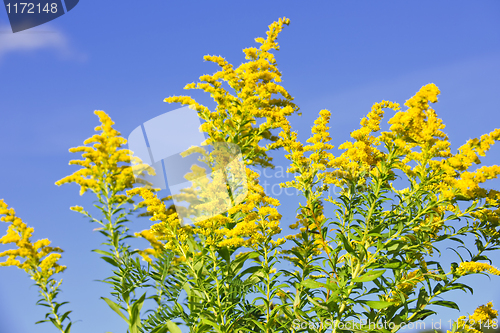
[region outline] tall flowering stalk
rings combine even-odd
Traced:
[[[62,248],[48,246],[52,243],[47,239],[41,239],[33,243],[31,239],[34,229],[26,225],[16,214],[14,209],[9,207],[3,200],[0,200],[0,221],[4,222],[9,224],[6,235],[0,238],[0,244],[13,244],[15,248],[0,253],[0,257],[7,257],[6,261],[0,262],[0,266],[14,266],[22,269],[29,274],[31,278],[39,289],[40,299],[36,304],[46,306],[49,310],[44,319],[36,323],[51,322],[60,332],[67,333],[71,332],[72,320],[69,318],[70,310],[60,314],[60,307],[69,302],[61,302],[55,301],[60,291],[60,287],[62,279],[58,281],[53,278],[53,275],[64,271],[67,266],[62,266],[57,263],[61,257]]]
[[[135,182],[131,162],[130,151],[123,148],[127,141],[112,127],[114,123],[104,111],[94,111],[102,123],[94,129],[99,133],[84,141],[84,146],[69,149],[73,153],[82,153],[82,160],[71,160],[69,165],[79,165],[80,169],[56,182],[58,186],[69,183],[77,183],[80,187],[80,194],[90,191],[94,194],[98,202],[96,206],[102,214],[102,219],[95,217],[81,206],[75,206],[70,209],[82,214],[92,222],[97,223],[102,227],[96,229],[106,237],[105,248],[93,250],[103,256],[101,258],[115,267],[114,275],[103,281],[112,285],[114,290],[111,294],[115,301],[105,297],[101,297],[110,307],[114,311],[122,317],[128,325],[130,333],[138,333],[141,326],[140,312],[146,296],[146,292],[139,296],[135,294],[144,286],[148,278],[140,272],[136,280],[130,281],[129,277],[140,264],[134,256],[136,252],[131,250],[126,240],[132,237],[127,226],[128,218],[138,207],[132,205],[131,197],[126,195],[125,190],[132,187]],[[137,162],[135,168],[147,168]]]
[[[173,211],[168,212],[167,207],[148,189],[133,189],[128,194],[140,194],[152,215],[151,220],[159,222],[141,234],[151,242],[153,248],[160,248],[154,244],[162,243],[177,256],[182,268],[186,273],[184,282],[189,289],[187,306],[189,310],[178,314],[185,319],[193,332],[204,332],[212,329],[227,332],[246,327],[256,330],[275,332],[277,308],[272,304],[280,289],[273,272],[277,260],[276,250],[285,240],[273,240],[272,237],[282,231],[279,225],[281,217],[276,208],[280,204],[277,199],[269,197],[258,182],[258,174],[247,167],[248,193],[246,199],[225,213],[196,223],[192,226],[181,226],[177,214]],[[164,100],[170,103],[179,103],[193,107],[205,122],[201,128],[208,136],[207,144],[222,142],[234,143],[240,147],[244,164],[271,167],[271,158],[266,154],[269,150],[279,148],[278,138],[272,134],[272,129],[290,127],[287,117],[299,109],[293,103],[290,94],[280,85],[281,75],[271,50],[278,50],[277,38],[279,33],[290,20],[283,18],[269,26],[267,38],[257,38],[256,42],[262,45],[258,48],[247,48],[244,52],[248,61],[235,68],[220,56],[205,56],[205,60],[213,62],[222,69],[214,74],[201,76],[199,83],[188,84],[184,89],[200,89],[210,94],[217,104],[213,112],[188,96],[174,96]],[[265,296],[251,302],[247,299],[248,292],[262,292]],[[275,144],[265,146],[260,144],[265,138]],[[240,253],[242,248],[251,249],[250,253]],[[227,83],[231,91],[224,89],[222,83]],[[246,264],[254,266],[243,269]],[[257,304],[261,298],[263,304]],[[262,324],[263,317],[267,323]]]

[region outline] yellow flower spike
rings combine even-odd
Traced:
[[[285,89],[277,83],[281,81],[281,74],[277,68],[274,56],[269,50],[278,50],[277,38],[284,26],[289,24],[289,19],[283,18],[270,25],[267,34],[267,38],[257,38],[256,42],[261,44],[260,48],[249,48],[243,50],[248,61],[235,68],[222,57],[208,55],[203,58],[220,66],[220,70],[212,75],[204,75],[200,77],[200,82],[186,85],[184,89],[199,89],[209,93],[217,104],[216,109],[212,112],[188,96],[174,96],[164,99],[169,103],[179,103],[190,106],[198,111],[200,117],[207,122],[200,127],[209,137],[205,143],[218,142],[231,142],[240,145],[245,163],[254,165],[271,166],[271,159],[265,152],[281,147],[283,142],[271,134],[271,130],[279,128],[283,130],[290,128],[287,117],[298,110],[297,106],[292,103],[293,99]],[[264,138],[274,143],[262,147],[260,143]],[[264,122],[257,126],[255,118],[263,118]],[[225,81],[232,91],[227,91],[221,83]]]
[[[458,268],[456,269],[455,273],[459,275],[464,275],[478,273],[486,272],[491,274],[494,275],[499,275],[500,277],[500,270],[486,263],[472,262],[461,262]]]
[[[0,242],[4,244],[15,243],[16,249],[7,250],[0,253],[0,257],[7,257],[6,261],[0,262],[0,266],[15,266],[24,270],[38,283],[45,285],[53,274],[63,271],[67,267],[56,264],[62,255],[58,254],[64,251],[57,247],[50,247],[50,241],[46,239],[39,240],[32,244],[30,239],[33,232],[33,228],[27,226],[21,219],[16,216],[14,209],[8,207],[4,201],[0,199],[0,221],[10,223],[6,235],[0,238]]]
[[[82,167],[71,175],[63,178],[55,183],[59,186],[66,183],[75,183],[81,186],[80,195],[89,190],[99,194],[101,183],[111,184],[111,190],[115,193],[122,191],[133,186],[135,180],[130,165],[130,150],[121,148],[127,143],[126,139],[120,136],[121,134],[111,126],[115,124],[108,115],[103,111],[94,111],[102,124],[94,129],[100,134],[96,134],[84,141],[84,146],[72,148],[69,151],[73,153],[82,153],[83,160],[74,160],[70,161],[69,165],[78,165]]]
[[[143,199],[141,205],[146,206],[148,211],[151,215],[150,220],[160,222],[151,226],[149,230],[145,230],[135,235],[148,240],[152,248],[138,251],[145,261],[152,262],[150,255],[154,257],[158,256],[163,250],[170,250],[179,255],[188,252],[187,240],[192,234],[192,230],[191,226],[181,226],[177,213],[173,210],[167,209],[163,201],[158,198],[154,190],[143,188],[136,188],[127,191],[127,195],[131,196],[136,195],[140,195]]]
[[[491,301],[485,305],[482,305],[477,308],[472,315],[459,317],[456,322],[459,329],[461,329],[465,332],[476,333],[482,333],[485,327],[489,327],[493,325],[493,320],[498,317],[498,311],[493,309],[493,305]]]
[[[338,157],[330,158],[327,164],[328,167],[338,169],[328,174],[324,181],[337,186],[344,187],[346,179],[357,179],[362,172],[371,170],[385,155],[376,147],[387,140],[393,142],[394,137],[390,133],[384,132],[378,138],[371,134],[380,131],[380,123],[384,113],[384,108],[389,108],[396,111],[401,109],[399,104],[388,101],[373,104],[371,111],[360,122],[361,128],[352,132],[351,137],[356,140],[354,142],[348,141],[340,145],[338,149],[347,150]]]
[[[477,324],[482,325],[486,324],[487,322],[497,318],[498,316],[498,311],[493,309],[493,305],[491,301],[485,305],[480,306],[474,311],[473,315],[469,316],[469,320],[472,321]]]
[[[163,201],[161,201],[151,189],[140,187],[142,188],[135,188],[126,192],[128,196],[139,195],[143,198],[143,203],[147,208],[148,212],[152,214],[151,221],[165,221],[167,217],[167,209]]]

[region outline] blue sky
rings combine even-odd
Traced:
[[[35,231],[34,239],[48,238],[66,251],[61,262],[69,267],[63,275],[61,300],[69,300],[75,321],[74,332],[125,332],[124,326],[99,298],[107,293],[108,287],[93,280],[105,278],[110,268],[90,251],[100,245],[100,235],[92,231],[95,226],[67,208],[74,205],[90,206],[93,198],[87,196],[79,197],[77,186],[56,187],[53,182],[76,170],[67,164],[74,156],[67,151],[93,134],[93,129],[98,123],[93,110],[105,110],[125,137],[145,121],[179,107],[162,102],[165,97],[184,93],[183,86],[217,70],[215,65],[202,61],[205,54],[221,55],[237,66],[244,60],[242,49],[255,45],[253,38],[264,36],[269,24],[280,17],[287,16],[292,20],[279,37],[281,48],[276,57],[283,74],[283,83],[303,112],[302,118],[292,117],[292,123],[304,140],[319,110],[326,108],[332,112],[331,133],[335,146],[344,142],[373,104],[384,99],[403,103],[424,85],[433,81],[442,91],[436,109],[446,126],[454,150],[466,141],[500,127],[499,105],[500,77],[500,1],[380,1],[374,2],[292,1],[210,2],[149,0],[133,2],[82,1],[69,13],[52,22],[12,35],[5,10],[0,9],[0,194]],[[36,333],[55,332],[49,324],[33,325],[44,316],[43,309],[35,306],[37,290],[24,272],[11,268],[0,268],[0,333]],[[474,295],[456,294],[463,313],[471,312],[479,305],[492,300],[500,309],[500,288],[497,280],[482,276],[471,280],[477,288]],[[283,195],[277,196],[282,202],[283,225],[294,217],[297,198]],[[500,162],[500,147],[496,146],[483,161],[490,165]],[[445,311],[440,317],[444,322],[457,317],[459,312]],[[147,229],[148,221],[141,220],[132,225],[134,230]],[[281,180],[274,172],[268,172],[270,185]],[[194,92],[194,96],[210,105],[207,96]],[[286,167],[285,161],[277,156],[276,165]],[[500,188],[500,183],[494,180],[488,186]]]

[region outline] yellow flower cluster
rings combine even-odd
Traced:
[[[447,135],[440,130],[446,128],[441,119],[437,118],[435,111],[429,107],[429,103],[437,103],[437,97],[440,93],[439,89],[433,83],[422,87],[417,94],[408,100],[405,104],[409,109],[397,113],[388,121],[391,125],[390,130],[393,135],[406,141],[422,147],[422,157],[428,151],[441,139],[447,139]],[[390,137],[383,137],[386,139]]]
[[[81,186],[80,194],[84,193],[89,189],[97,194],[101,191],[101,186],[105,184],[110,184],[112,193],[116,193],[133,186],[134,180],[133,169],[127,164],[131,163],[130,150],[121,148],[126,144],[127,140],[120,136],[120,132],[116,131],[112,126],[114,123],[108,115],[103,111],[95,111],[94,113],[100,118],[101,125],[94,128],[98,133],[84,141],[84,146],[69,149],[69,151],[73,153],[81,152],[83,159],[70,161],[69,165],[78,165],[82,167],[71,175],[63,178],[55,183],[59,186],[66,183],[75,183]],[[124,196],[116,195],[116,200],[124,199]],[[137,161],[137,168],[145,168]]]
[[[313,253],[319,255],[322,251],[329,252],[330,248],[327,242],[320,233],[321,227],[326,220],[323,214],[323,204],[320,197],[323,192],[328,189],[328,175],[325,171],[330,162],[334,159],[333,155],[329,152],[334,147],[329,143],[331,140],[328,124],[330,120],[331,114],[328,110],[321,110],[311,129],[312,136],[307,140],[308,145],[304,145],[298,141],[296,132],[288,131],[284,130],[281,134],[284,149],[289,153],[285,157],[291,161],[291,165],[287,172],[292,173],[296,173],[295,180],[281,184],[282,187],[292,187],[297,189],[306,195],[307,201],[307,205],[300,208],[296,223],[289,225],[291,229],[301,228],[299,234],[286,236],[286,239],[302,238],[302,232],[309,231],[314,239],[314,246]],[[297,263],[301,260],[293,256],[286,256],[286,258],[291,261]],[[285,250],[280,253],[284,254],[290,254],[297,248],[295,246],[290,250]]]
[[[140,195],[143,199],[141,205],[146,207],[152,221],[159,222],[151,226],[150,230],[145,230],[135,235],[144,238],[150,242],[152,248],[140,252],[144,259],[150,263],[152,259],[149,255],[157,256],[164,249],[172,250],[179,255],[183,255],[187,250],[186,241],[190,234],[191,227],[182,227],[179,220],[176,212],[166,208],[165,203],[157,197],[154,190],[142,187],[126,191],[128,196]],[[166,240],[165,244],[161,242]]]
[[[336,168],[336,170],[328,174],[326,182],[342,187],[346,184],[345,179],[358,180],[362,185],[365,181],[358,178],[362,173],[369,171],[380,161],[385,157],[385,154],[375,147],[381,144],[381,139],[374,136],[371,134],[380,131],[380,123],[384,113],[384,108],[389,108],[395,110],[400,110],[399,104],[388,101],[383,101],[380,103],[375,103],[372,107],[370,112],[360,121],[361,128],[351,133],[351,137],[356,141],[348,141],[340,145],[339,149],[347,150],[338,157],[331,159],[327,166],[331,168]]]
[[[445,127],[429,104],[436,103],[440,91],[433,83],[424,86],[404,104],[408,109],[402,111],[399,104],[388,101],[374,104],[370,112],[360,121],[361,128],[351,133],[353,140],[344,143],[338,147],[345,150],[340,156],[335,157],[329,151],[334,147],[329,144],[329,129],[326,125],[330,115],[326,110],[321,111],[320,116],[315,122],[312,136],[308,141],[313,146],[304,146],[297,138],[297,133],[284,129],[280,134],[280,141],[287,153],[286,157],[291,161],[288,172],[298,173],[294,180],[282,184],[283,187],[294,187],[307,194],[308,205],[299,213],[297,222],[290,226],[295,229],[302,225],[301,231],[310,230],[317,235],[317,226],[321,225],[322,212],[316,213],[315,222],[311,225],[311,208],[315,205],[321,207],[321,195],[331,184],[345,189],[349,180],[359,185],[365,184],[369,178],[377,175],[382,162],[386,163],[391,159],[392,169],[388,171],[390,180],[394,180],[397,168],[403,171],[412,185],[413,192],[419,189],[430,191],[436,195],[436,200],[463,198],[470,200],[485,198],[487,206],[471,214],[479,220],[489,222],[488,228],[490,234],[498,234],[495,228],[500,225],[500,195],[497,191],[483,189],[479,185],[490,179],[496,178],[500,173],[500,166],[486,166],[471,172],[466,170],[474,163],[480,163],[479,156],[484,156],[493,144],[500,139],[500,128],[477,139],[473,139],[459,149],[456,155],[451,154],[449,139],[443,131]],[[427,234],[427,239],[422,246],[432,254],[432,242],[443,228],[447,211],[455,213],[459,207],[450,200],[444,205],[435,207],[434,211],[421,217],[421,224],[414,226],[413,231]],[[385,107],[397,111],[389,121],[390,130],[375,135],[380,129]],[[328,246],[318,237],[317,242],[318,246],[328,253]],[[397,191],[389,184],[400,195],[408,195],[410,188]],[[382,144],[386,147],[386,152],[377,148]],[[290,235],[289,240],[299,235]],[[313,152],[309,156],[305,152]]]
[[[206,246],[225,247],[232,247],[236,248],[244,246],[249,247],[256,246],[269,236],[277,234],[281,231],[279,224],[281,217],[275,207],[280,204],[278,200],[267,196],[262,187],[258,183],[258,174],[246,167],[246,172],[248,184],[248,194],[245,201],[230,208],[228,212],[223,214],[218,214],[209,218],[195,222],[193,226],[182,226],[175,212],[168,212],[163,201],[159,199],[151,190],[144,188],[138,188],[127,191],[128,196],[138,194],[145,200],[141,204],[147,207],[148,211],[152,215],[151,220],[160,222],[150,227],[149,231],[138,234],[150,242],[154,249],[147,249],[145,253],[154,255],[161,247],[179,252],[179,246],[183,247],[182,253],[188,252],[186,241],[191,235],[203,235]],[[281,239],[272,242],[276,245],[280,245],[285,241]],[[187,189],[183,194],[187,195],[191,192]],[[161,241],[166,241],[164,245]]]
[[[476,138],[468,140],[467,143],[462,146],[458,149],[458,153],[449,159],[450,166],[460,171],[464,171],[468,169],[473,163],[478,164],[481,162],[478,156],[485,156],[485,154],[491,147],[494,143],[500,139],[500,129],[496,129],[488,134],[485,134],[480,137],[480,139]]]
[[[473,314],[467,317],[466,316],[462,316],[457,319],[458,328],[462,329],[466,332],[477,333],[482,333],[485,327],[489,327],[493,325],[492,321],[498,317],[498,311],[493,309],[493,305],[491,301],[485,305],[481,305],[475,310]]]
[[[9,224],[6,235],[0,238],[0,244],[15,244],[16,249],[11,249],[0,253],[0,257],[7,257],[6,261],[0,263],[0,266],[15,266],[24,270],[29,273],[32,279],[43,286],[45,286],[52,275],[63,271],[67,268],[56,263],[61,257],[60,253],[64,251],[57,247],[53,247],[49,246],[51,242],[47,239],[43,239],[32,243],[30,239],[34,230],[26,225],[20,218],[16,216],[14,209],[9,207],[3,200],[0,200],[0,220]]]
[[[470,214],[475,217],[479,220],[484,222],[488,222],[488,224],[494,233],[496,233],[495,228],[500,225],[500,192],[495,190],[489,190],[487,193],[485,200],[486,200],[486,204],[492,209],[485,208],[481,209],[476,212]]]
[[[152,234],[150,230],[144,230],[139,233],[135,233],[135,236],[144,238],[145,239],[151,244],[152,248],[150,248],[143,250],[139,250],[138,252],[142,257],[144,260],[150,263],[152,262],[152,260],[150,256],[157,257],[158,257],[161,252],[163,251],[164,247],[163,243],[162,243]]]
[[[191,172],[185,175],[185,179],[191,182],[192,186],[173,196],[174,201],[187,203],[187,207],[177,207],[180,218],[188,217],[194,222],[202,221],[226,211],[231,205],[231,203],[243,201],[246,191],[241,191],[241,193],[231,191],[231,196],[227,195],[232,188],[232,186],[242,188],[241,185],[246,183],[245,173],[239,163],[234,163],[234,154],[228,151],[231,149],[222,143],[217,143],[213,153],[206,152],[205,156],[199,158],[205,165],[210,166],[213,172],[207,175],[206,169],[196,165],[191,166]],[[229,179],[226,175],[230,175]]]
[[[310,144],[305,146],[297,140],[297,133],[285,129],[280,133],[281,139],[280,141],[285,149],[289,154],[285,156],[292,162],[291,167],[286,171],[290,173],[300,173],[299,178],[289,184],[293,184],[298,185],[304,177],[310,176],[307,171],[312,172],[316,170],[325,170],[325,166],[333,156],[328,151],[333,149],[333,145],[328,143],[331,139],[328,124],[332,113],[327,110],[321,110],[318,117],[315,121],[311,130],[312,136],[306,141]],[[303,154],[307,152],[312,153],[307,157]]]
[[[251,247],[256,246],[260,243],[268,236],[277,234],[282,230],[279,226],[281,216],[275,207],[280,205],[279,201],[266,195],[263,188],[258,181],[258,174],[246,167],[246,174],[248,186],[248,193],[244,201],[230,208],[226,214],[222,215],[218,215],[204,221],[195,223],[196,229],[193,231],[206,236],[206,245],[214,245],[218,247],[232,247],[237,248],[242,246]]]
[[[398,155],[403,157],[400,167],[408,176],[424,178],[427,173],[432,173],[435,183],[431,189],[442,194],[444,198],[454,198],[458,196],[471,200],[487,197],[488,192],[478,185],[489,179],[495,179],[500,173],[500,166],[486,166],[471,172],[467,171],[471,165],[480,163],[479,156],[484,156],[494,143],[500,139],[500,129],[495,130],[488,134],[483,135],[480,139],[471,139],[466,144],[459,148],[456,154],[451,154],[449,138],[442,130],[446,128],[433,109],[429,107],[429,103],[436,103],[439,90],[434,84],[429,84],[421,88],[419,92],[404,104],[410,108],[408,110],[399,112],[389,121],[391,131],[382,133],[379,140],[398,149]],[[409,166],[411,162],[416,163],[414,167]]]
[[[222,142],[236,143],[240,146],[245,163],[253,165],[271,166],[271,157],[267,156],[266,151],[280,147],[277,137],[272,135],[271,129],[290,127],[287,117],[299,109],[291,102],[293,98],[282,86],[278,84],[281,80],[281,73],[278,69],[274,56],[269,50],[279,50],[277,38],[284,26],[289,24],[289,19],[284,18],[271,24],[267,33],[267,38],[257,38],[256,42],[261,44],[260,48],[248,48],[243,50],[248,61],[242,64],[236,69],[223,58],[219,56],[204,56],[205,60],[216,64],[222,69],[212,75],[204,75],[200,77],[200,82],[186,85],[184,89],[200,89],[209,93],[217,104],[216,109],[212,112],[206,107],[198,103],[189,96],[175,96],[166,98],[164,102],[191,105],[206,122],[201,126],[201,130],[207,133],[209,138],[205,143]],[[259,144],[264,138],[274,143],[264,147]],[[233,94],[222,86],[223,81],[235,92]],[[265,120],[257,124],[259,117]]]
[[[479,306],[469,318],[470,319],[478,323],[483,323],[489,320],[496,319],[498,316],[498,311],[493,309],[493,305],[491,301],[485,305],[483,305]]]
[[[263,188],[258,181],[258,174],[246,167],[246,172],[248,183],[248,194],[245,201],[231,208],[228,212],[228,217],[237,223],[234,227],[224,226],[215,233],[221,238],[216,245],[221,246],[238,247],[243,246],[256,248],[269,236],[277,235],[281,232],[280,224],[281,216],[275,208],[280,205],[279,200],[266,195]],[[280,244],[283,240],[278,240],[276,244]]]
[[[391,292],[394,296],[390,297],[386,297],[387,301],[392,302],[396,305],[398,305],[402,303],[401,299],[395,294],[398,292],[402,293],[407,300],[410,294],[414,291],[416,285],[420,282],[424,280],[424,276],[419,269],[404,275],[402,282],[397,285],[396,288],[397,292]]]
[[[343,143],[338,149],[348,149],[342,155],[329,161],[327,166],[339,169],[326,174],[325,183],[331,183],[341,187],[346,184],[342,180],[350,177],[357,180],[360,185],[366,180],[356,178],[364,171],[368,171],[374,176],[379,161],[386,159],[386,155],[375,147],[383,143],[389,151],[392,151],[398,162],[397,167],[407,175],[414,188],[430,190],[444,199],[460,198],[470,200],[485,198],[489,207],[473,214],[479,219],[490,222],[492,228],[496,227],[500,218],[500,202],[496,197],[496,193],[480,187],[481,183],[497,178],[500,173],[500,166],[484,166],[472,172],[467,170],[471,165],[480,163],[479,156],[483,156],[500,137],[500,128],[477,139],[472,139],[458,149],[457,154],[451,154],[449,138],[443,131],[445,126],[430,106],[431,103],[436,103],[440,91],[433,83],[424,86],[411,98],[405,103],[407,110],[397,112],[389,121],[390,131],[382,132],[377,138],[370,134],[379,130],[384,108],[400,109],[398,104],[384,101],[373,106],[371,112],[361,122],[362,128],[350,134],[356,141]],[[427,219],[424,224],[431,225],[434,236],[442,228],[442,222],[437,219],[431,220]],[[432,183],[423,187],[422,183],[424,179],[432,179]],[[453,211],[458,207],[450,205],[445,209]]]
[[[459,266],[456,270],[456,274],[461,275],[471,274],[485,272],[495,275],[499,275],[500,277],[500,270],[486,263],[472,262],[461,262]]]

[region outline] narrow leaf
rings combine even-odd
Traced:
[[[352,280],[354,282],[366,282],[374,280],[379,277],[385,273],[385,270],[378,270],[374,271],[370,271],[363,275]]]
[[[121,309],[120,305],[117,304],[111,300],[107,298],[103,297],[101,297],[108,305],[110,308],[118,314],[129,324],[129,321],[121,311]]]

